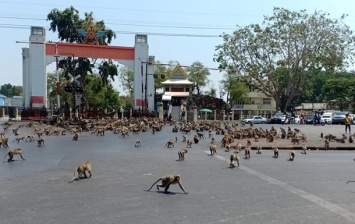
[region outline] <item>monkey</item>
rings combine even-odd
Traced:
[[[12,129],[12,133],[16,135],[16,132],[18,136],[18,134],[19,128],[14,128],[16,129]]]
[[[178,140],[178,137],[176,135],[175,137],[175,142],[179,141]]]
[[[279,154],[279,149],[276,147],[272,148],[274,149],[274,158],[278,158]]]
[[[320,137],[323,138],[323,132],[321,132]]]
[[[104,136],[105,134],[105,129],[103,128],[99,128],[101,129],[97,129],[97,137],[99,135]]]
[[[230,167],[235,167],[234,162],[235,160],[237,162],[237,166],[239,167],[239,163],[240,157],[239,159],[239,154],[237,151],[234,155],[230,155]]]
[[[303,154],[307,154],[307,146],[304,144],[303,144],[301,153]]]
[[[238,152],[239,153],[242,148],[242,145],[239,141],[236,146],[236,148],[235,152]]]
[[[7,138],[0,138],[0,145],[2,145],[4,147],[8,148],[9,147],[8,143],[9,139]]]
[[[184,160],[185,154],[189,152],[188,151],[187,149],[183,149],[178,152],[179,160]]]
[[[329,140],[327,139],[325,139],[325,150],[327,151],[329,148]]]
[[[34,135],[27,135],[26,140],[31,142],[34,141]]]
[[[174,147],[174,141],[172,139],[170,140],[166,143],[165,147],[170,148],[170,147]]]
[[[70,183],[74,181],[75,180],[79,181],[82,176],[84,175],[86,179],[87,178],[89,177],[86,175],[86,171],[88,171],[89,175],[90,178],[92,175],[92,165],[89,161],[85,161],[87,162],[84,162],[78,165],[77,169],[74,172],[74,176],[72,180],[68,182]],[[77,171],[78,175],[76,178],[75,175]]]
[[[79,137],[79,133],[77,132],[75,132],[72,140],[73,140],[77,141]]]
[[[257,150],[257,154],[262,154],[262,146],[258,146]]]
[[[9,156],[8,162],[10,162],[14,161],[13,159],[14,155],[20,155],[20,157],[24,160],[25,160],[23,156],[22,155],[22,149],[20,148],[15,148],[17,149],[13,149],[9,150],[7,154],[5,155],[4,159],[5,161],[6,156]]]
[[[180,175],[167,175],[160,178],[147,190],[145,191],[150,191],[152,187],[160,181],[161,181],[161,184],[159,185],[157,185],[157,190],[160,190],[159,187],[165,187],[164,192],[167,193],[169,188],[171,184],[178,184],[183,192],[186,194],[188,194],[188,192],[186,192],[182,185],[182,183]]]
[[[229,152],[231,147],[230,144],[227,144],[226,146],[226,150],[224,151]]]
[[[209,130],[209,138],[212,138],[213,137],[212,130]]]
[[[187,140],[187,147],[191,148],[193,143],[192,140]]]
[[[349,143],[353,143],[354,141],[352,136],[350,134],[349,139]]]
[[[213,138],[212,136],[210,144],[214,144],[215,142],[214,136]]]
[[[22,141],[26,142],[26,138],[24,137],[20,137],[15,139],[12,141],[17,141],[18,144],[21,140]]]
[[[294,128],[295,133],[300,133],[301,132],[300,129]]]
[[[295,157],[295,151],[290,151],[289,154],[289,161],[293,161]]]
[[[210,147],[210,151],[211,155],[216,154],[217,154],[216,148],[217,150],[217,145],[213,144],[215,145],[211,145]]]
[[[135,147],[140,147],[141,145],[141,140],[136,140],[135,145]]]
[[[39,138],[37,141],[38,147],[44,146],[44,141],[46,141],[42,138]]]
[[[184,135],[182,136],[183,138],[182,142],[186,142],[186,136]]]
[[[156,131],[154,127],[152,129],[152,134],[155,134]]]
[[[251,146],[251,142],[248,138],[247,143],[246,147],[247,146]]]
[[[300,140],[298,136],[294,136],[296,137],[292,137],[291,141],[294,145],[295,144],[297,143],[299,146],[299,142]]]
[[[257,135],[255,135],[254,140],[255,142],[259,142],[259,136]]]
[[[250,146],[246,146],[245,149],[245,159],[250,159],[251,150]]]
[[[197,133],[198,138],[202,139],[200,138],[205,138],[204,134],[202,133],[197,132]]]
[[[193,139],[193,140],[196,145],[199,141],[199,140],[197,136],[196,134]]]
[[[5,136],[5,132],[1,132],[0,134],[0,138],[6,137]]]

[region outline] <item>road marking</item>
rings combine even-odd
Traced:
[[[258,177],[272,184],[274,184],[285,189],[286,190],[299,196],[305,199],[334,213],[343,217],[352,222],[354,222],[355,218],[355,213],[353,213],[332,203],[306,192],[302,190],[292,186],[284,182],[278,180],[249,168],[244,166],[241,166],[238,168],[250,174]],[[229,163],[229,160],[224,157],[218,155],[214,155],[214,157],[220,160],[225,161]],[[208,154],[210,154],[210,152],[208,151],[204,151]]]

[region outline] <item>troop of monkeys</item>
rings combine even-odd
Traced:
[[[185,134],[181,137],[190,149],[193,143],[197,144],[201,138],[205,138],[205,135],[199,131],[209,130],[208,136],[211,140],[210,151],[211,155],[217,154],[217,146],[211,130],[216,129],[216,135],[220,134],[224,135],[221,142],[223,148],[224,146],[227,152],[230,151],[231,146],[230,145],[236,137],[238,139],[247,138],[254,138],[255,142],[258,142],[260,138],[265,137],[268,142],[273,142],[277,138],[291,138],[291,142],[298,145],[300,141],[306,142],[307,140],[305,135],[301,133],[299,129],[290,130],[289,127],[287,132],[281,127],[281,135],[277,135],[276,130],[272,127],[270,131],[259,129],[241,129],[237,131],[233,125],[229,126],[225,123],[225,129],[219,128],[218,121],[217,123],[207,124],[207,123],[192,127],[191,125],[180,123],[180,130]],[[164,191],[167,192],[171,184],[178,184],[184,193],[187,194],[182,184],[180,175],[167,175],[157,180],[147,191],[151,190],[151,188],[156,184],[159,191],[159,187],[165,187]],[[87,178],[92,176],[92,165],[88,160],[78,165],[74,173],[73,179],[68,182],[72,182],[75,180],[79,180],[84,177]],[[44,145],[44,140],[41,136],[45,133],[49,134],[49,130],[44,129],[43,131],[37,130],[35,129],[35,133],[24,137],[18,137],[13,140],[18,142],[22,141],[26,142],[27,141],[31,142],[35,140],[34,134],[38,135],[37,143],[39,147]],[[121,133],[123,137],[128,135],[128,130],[130,130],[134,133],[140,130],[148,131],[141,122],[140,125],[125,129],[111,127],[112,131]],[[235,167],[235,162],[239,168],[240,162],[239,152],[242,148],[241,143],[237,143],[235,153],[229,156],[230,163],[230,167]],[[8,156],[8,162],[13,162],[14,155],[18,155],[24,160],[21,148],[16,148],[8,151],[4,159]],[[324,136],[326,149],[329,148],[329,141],[335,141],[344,142],[347,136],[343,135],[343,140],[338,140],[331,135]],[[251,143],[249,139],[244,149],[245,155],[245,159],[250,159],[251,151]],[[8,147],[8,138],[5,138],[5,132],[0,133],[0,146]],[[162,125],[157,122],[154,124],[149,124],[153,134],[157,131],[161,130]],[[178,150],[178,160],[185,160],[185,154],[189,152],[187,149]],[[77,141],[82,130],[78,129],[70,130],[73,134],[73,140]],[[103,128],[97,128],[94,132],[103,137],[105,130],[111,130],[105,127]],[[187,140],[186,135],[190,133],[192,129],[198,131],[192,140]],[[166,144],[165,147],[169,148],[174,147],[174,142],[171,138]],[[295,151],[289,151],[289,160],[292,161],[295,159]],[[273,147],[274,158],[278,158],[279,154],[279,151],[277,147]],[[303,144],[301,153],[307,154],[307,148],[305,144]],[[19,127],[13,130],[13,135],[18,136],[19,134]],[[11,126],[11,122],[8,122],[4,127],[4,132]],[[136,140],[135,147],[141,147],[141,140]],[[57,130],[53,132],[65,135],[65,130]],[[31,122],[25,126],[32,127],[36,126],[36,122]],[[262,154],[262,148],[260,145],[257,149],[257,154]],[[173,129],[173,132],[177,132],[178,128],[177,127],[178,121]],[[351,135],[349,138],[349,142],[353,141]],[[175,142],[177,142],[177,137],[175,137]],[[161,180],[161,185],[157,184]],[[347,183],[351,182],[355,182],[355,181],[348,181]],[[86,174],[87,171],[89,175]]]

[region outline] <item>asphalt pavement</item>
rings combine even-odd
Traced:
[[[228,156],[232,154],[219,147],[216,155],[210,157],[209,152],[210,138],[203,139],[197,144],[193,144],[184,161],[178,161],[177,151],[187,146],[182,142],[182,133],[172,133],[172,126],[165,126],[161,132],[132,134],[124,138],[107,131],[104,137],[84,133],[74,142],[71,135],[61,136],[45,136],[45,147],[38,147],[36,142],[10,142],[10,148],[22,147],[25,160],[15,156],[15,161],[11,163],[5,162],[0,163],[0,224],[17,223],[35,224],[50,223],[94,223],[202,223],[340,223],[355,223],[355,183],[345,184],[349,180],[355,180],[355,171],[354,152],[350,150],[309,150],[306,156],[297,151],[294,162],[288,161],[288,150],[281,150],[279,158],[275,159],[271,151],[265,149],[260,156],[253,150],[250,159],[240,159],[241,167],[229,168]],[[320,138],[320,132],[341,135],[344,131],[344,126],[338,125],[315,126],[311,125],[292,125],[291,128],[300,128],[310,141],[306,144],[322,142]],[[183,186],[190,193],[185,195],[177,185],[171,185],[169,194],[157,191],[155,187],[149,192],[145,191],[159,178],[167,174],[181,174]],[[70,183],[77,165],[87,160],[93,163],[93,177]],[[164,148],[167,141],[179,137],[173,148]],[[33,128],[24,128],[19,131],[21,136],[31,132]],[[142,147],[133,147],[137,138],[142,141]],[[0,148],[0,156],[4,157],[8,149]],[[215,136],[219,146],[222,135]],[[270,124],[255,127],[271,128]],[[193,131],[187,138],[192,140]],[[282,125],[273,125],[278,129]],[[12,141],[15,136],[9,135]]]

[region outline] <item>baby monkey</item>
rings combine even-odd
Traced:
[[[84,174],[85,178],[88,178],[86,174],[86,170],[89,174],[89,177],[93,176],[92,175],[92,164],[90,162],[86,161],[86,162],[81,163],[74,172],[74,176],[72,180],[68,182],[70,183],[74,181],[75,180],[80,180],[80,179]],[[76,178],[75,175],[77,171],[78,175]]]
[[[160,178],[147,190],[145,191],[150,191],[152,187],[160,181],[161,181],[161,184],[159,185],[157,185],[157,190],[160,190],[159,187],[165,187],[164,192],[167,193],[169,188],[171,184],[178,184],[183,192],[186,194],[188,194],[188,192],[186,192],[182,185],[181,179],[180,175],[167,175],[165,176]]]
[[[276,147],[272,148],[274,149],[274,158],[278,158],[279,154],[279,149]]]
[[[290,151],[289,154],[289,161],[293,161],[295,157],[295,151]]]
[[[185,154],[189,152],[188,151],[187,149],[183,149],[178,152],[179,160],[184,160]]]
[[[135,145],[135,147],[140,147],[141,145],[141,140],[136,140]]]

